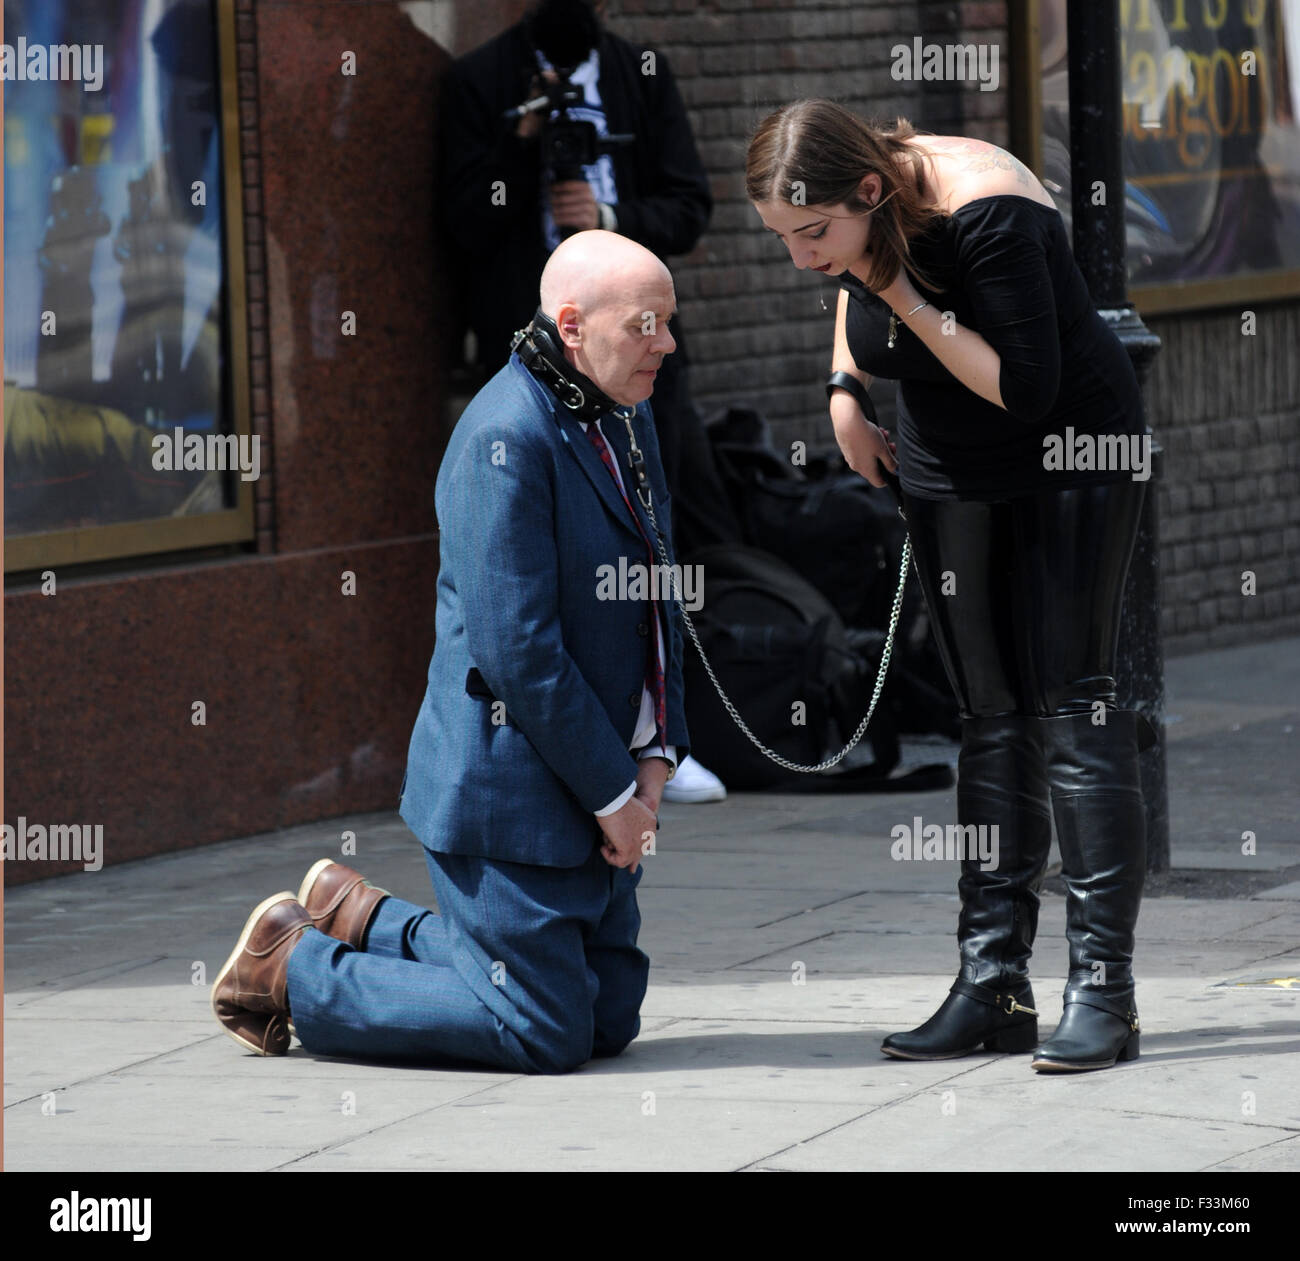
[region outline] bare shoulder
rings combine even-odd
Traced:
[[[924,147],[935,155],[934,170],[940,203],[950,213],[969,202],[985,197],[1010,194],[1024,197],[1054,207],[1052,199],[1032,172],[1013,154],[989,142],[963,137],[924,137]]]

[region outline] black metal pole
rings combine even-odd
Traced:
[[[1144,392],[1151,361],[1161,344],[1128,301],[1126,265],[1119,0],[1068,0],[1067,11],[1071,190],[1074,254],[1099,311],[1127,349]],[[1162,738],[1139,758],[1147,818],[1147,870],[1163,871],[1169,868],[1169,829],[1164,730],[1163,648],[1160,630],[1157,489],[1163,466],[1163,452],[1153,438],[1150,479],[1125,593],[1117,672],[1120,704],[1145,714]]]

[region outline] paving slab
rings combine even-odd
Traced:
[[[998,1169],[1009,1172],[1154,1171],[1202,1170],[1289,1137],[1285,1129],[1243,1124],[1216,1124],[1114,1109],[1086,1113],[1066,1096],[1046,1097],[1038,1090],[1010,1088],[993,1095],[976,1093],[953,1081],[782,1150],[776,1150],[751,1166],[757,1169],[803,1171],[831,1168],[847,1171],[957,1171],[970,1169],[973,1154],[994,1155]]]
[[[280,1168],[312,1172],[344,1172],[418,1168],[423,1170],[608,1172],[611,1168],[681,1171],[725,1171],[744,1167],[759,1157],[769,1142],[796,1141],[798,1136],[840,1124],[854,1113],[845,1105],[700,1099],[666,1101],[663,1112],[645,1113],[652,1101],[632,1091],[615,1108],[598,1110],[586,1105],[565,1109],[552,1101],[512,1100],[493,1107],[449,1107],[428,1124],[411,1120],[324,1152],[304,1156]]]
[[[1270,900],[1300,902],[1300,881],[1296,881],[1268,890],[1260,892],[1253,895],[1260,900]]]
[[[1300,1168],[1300,1136],[1288,1136],[1267,1143],[1208,1167],[1211,1172],[1239,1173],[1260,1172],[1294,1172]]]

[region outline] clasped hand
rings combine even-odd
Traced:
[[[668,764],[659,758],[645,758],[638,763],[637,786],[632,797],[617,812],[597,819],[603,833],[602,855],[610,865],[627,869],[634,875],[648,844],[653,840],[658,824],[657,813],[668,774]]]

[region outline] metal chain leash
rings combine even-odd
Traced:
[[[873,716],[882,691],[899,621],[911,556],[910,536],[905,535],[898,583],[893,601],[887,638],[882,654],[868,710],[848,744],[836,754],[815,765],[806,765],[793,762],[763,744],[747,725],[723,689],[703,648],[693,623],[682,602],[677,573],[670,562],[649,494],[642,496],[637,492],[642,504],[649,515],[665,570],[670,575],[678,608],[710,680],[729,715],[758,751],[771,761],[788,770],[800,773],[818,773],[834,767],[860,742]]]
[[[888,632],[867,712],[849,742],[837,754],[814,765],[797,764],[764,745],[745,722],[723,688],[704,650],[692,620],[684,607],[677,573],[671,564],[653,506],[644,459],[638,446],[632,424],[635,409],[629,405],[612,409],[626,425],[629,442],[631,469],[636,481],[635,492],[650,520],[664,568],[671,578],[674,599],[708,676],[726,710],[738,727],[761,754],[779,766],[796,773],[820,773],[837,765],[861,741],[875,712],[883,687],[900,617],[911,553],[910,536],[905,535],[901,558],[899,578],[892,606]],[[545,362],[554,378],[554,385],[567,392],[556,395],[575,414],[585,402],[582,391],[573,385],[551,363]],[[519,346],[528,330],[520,330],[512,344],[512,350]]]

